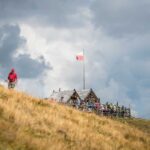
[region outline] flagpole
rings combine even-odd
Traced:
[[[85,52],[83,48],[83,89],[85,89]]]

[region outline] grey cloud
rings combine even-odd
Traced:
[[[146,0],[139,1],[135,0],[118,0],[114,1],[110,0],[104,1],[106,0],[95,0],[93,4],[92,2],[91,8],[94,17],[93,22],[96,26],[97,27],[99,27],[103,29],[108,33],[113,36],[124,36],[128,34],[138,34],[150,32],[150,27],[149,29],[150,23],[149,21],[150,17],[150,1]]]
[[[5,25],[1,27],[0,28],[0,61],[2,66],[5,67],[10,67],[11,63],[12,65],[13,56],[17,48],[18,48],[25,43],[25,39],[18,34],[20,34],[20,30],[18,26],[9,25]]]
[[[14,66],[16,66],[18,74],[19,74],[19,77],[24,78],[35,78],[42,74],[44,70],[49,69],[51,70],[53,68],[51,67],[47,64],[46,64],[44,60],[41,62],[38,60],[33,59],[29,56],[31,55],[25,54],[24,55],[20,55],[16,58],[14,62]]]
[[[20,29],[18,25],[5,25],[1,27],[0,28],[0,58],[1,70],[3,77],[6,77],[9,70],[10,69],[13,67],[15,67],[17,72],[18,72],[20,78],[35,78],[42,74],[45,70],[49,69],[53,69],[52,68],[49,63],[48,65],[45,61],[43,57],[41,57],[37,59],[32,59],[30,55],[29,54],[25,54],[19,55],[15,57],[14,55],[17,53],[17,49],[22,48],[23,48],[26,42],[26,40],[22,37],[20,35]]]
[[[93,0],[95,1],[87,0],[77,0],[73,1],[67,0],[25,0],[27,1],[21,0],[0,0],[0,15],[1,23],[6,22],[30,22],[35,25],[39,24],[55,26],[56,27],[80,27],[84,24],[85,16],[81,15],[80,11],[84,13],[84,8],[91,10],[93,16],[93,20],[89,19],[89,21],[97,27],[101,28],[113,36],[122,36],[128,34],[133,34],[149,32],[150,30],[149,28],[150,24],[149,20],[150,12],[150,2],[147,0],[140,1],[132,0],[116,0],[115,2],[111,0]]]
[[[34,23],[34,22],[42,24],[50,24],[52,25],[61,27],[66,26],[70,27],[71,26],[80,26],[78,25],[82,22],[81,20],[79,21],[77,20],[75,21],[73,16],[77,13],[78,13],[79,8],[87,3],[87,1],[85,0],[78,0],[74,1],[66,0],[42,0],[44,1],[38,0],[25,0],[27,1],[21,0],[1,0],[0,3],[0,15],[1,21],[9,22],[10,21],[23,21],[25,20]]]

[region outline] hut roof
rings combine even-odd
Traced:
[[[62,91],[56,92],[54,91],[50,97],[51,99],[55,99],[56,101],[60,101],[63,97],[63,102],[67,102],[73,94],[74,94],[75,90],[68,90],[66,91]]]
[[[91,91],[91,89],[87,89],[78,91],[77,92],[82,100],[84,100],[88,95]]]
[[[50,98],[55,100],[59,102],[59,101],[63,100],[62,101],[66,103],[71,97],[75,92],[76,92],[81,100],[85,100],[89,95],[92,91],[96,97],[97,99],[97,97],[93,91],[92,89],[78,90],[77,92],[74,88],[74,90],[59,91],[57,92],[55,91],[51,94]]]

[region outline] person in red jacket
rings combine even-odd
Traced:
[[[12,69],[8,76],[8,88],[10,89],[11,88],[15,88],[15,86],[17,82],[17,75],[14,69]]]

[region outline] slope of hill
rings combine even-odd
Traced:
[[[150,120],[148,120],[137,118],[128,119],[118,118],[117,120],[121,121],[121,122],[126,124],[127,123],[130,125],[135,127],[144,132],[145,132],[145,133],[150,135]]]
[[[52,102],[47,102],[28,96],[25,94],[14,91],[10,91],[0,86],[0,150],[65,150],[129,150],[127,149],[135,150],[148,150],[150,147],[150,132],[149,134],[150,121],[147,121],[147,128],[141,129],[135,124],[133,125],[127,121],[120,121],[103,117],[96,116],[96,115],[78,111],[68,107]]]

